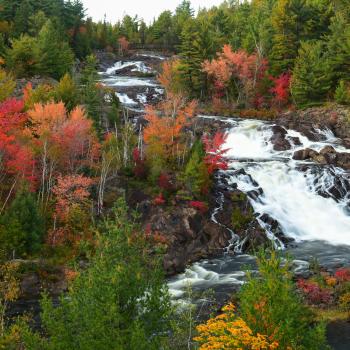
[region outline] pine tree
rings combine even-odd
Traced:
[[[56,79],[60,79],[65,74],[71,70],[74,60],[74,55],[66,42],[62,41],[61,37],[51,20],[48,20],[40,32],[38,37],[37,50],[38,63],[37,64],[37,71],[41,74],[50,76]]]
[[[334,70],[334,88],[337,84],[339,79],[348,79],[350,75],[350,21],[348,22],[345,17],[341,13],[337,13],[331,22],[330,29],[330,34],[326,37],[327,41],[327,50],[328,50],[332,66]]]
[[[298,106],[303,107],[320,104],[326,99],[327,95],[331,90],[334,74],[332,68],[331,62],[325,50],[325,46],[323,42],[318,41],[313,43],[303,43],[299,51],[299,55],[296,61],[291,84],[291,90],[292,96]]]
[[[14,31],[16,35],[18,37],[22,34],[28,33],[29,29],[29,19],[30,17],[33,13],[33,9],[31,5],[29,0],[23,0],[16,12],[14,20]]]
[[[293,67],[295,58],[297,57],[301,40],[305,39],[306,37],[305,33],[308,33],[310,28],[310,13],[309,9],[306,5],[306,0],[278,0],[272,12],[272,25],[275,33],[272,39],[272,49],[270,56],[273,72],[278,75],[289,70]]]
[[[196,23],[192,20],[188,20],[184,25],[181,37],[181,44],[179,50],[181,59],[179,67],[179,71],[184,85],[186,87],[188,92],[193,94],[197,97],[202,95],[202,91],[205,79],[205,75],[202,71],[202,63],[204,60],[203,49],[199,32],[196,27]]]
[[[67,73],[61,79],[59,83],[55,88],[53,94],[54,94],[54,98],[56,102],[61,102],[61,101],[65,104],[66,110],[70,112],[79,104],[78,88],[71,76]]]
[[[31,254],[37,252],[42,242],[44,231],[44,221],[41,215],[34,195],[27,190],[23,190],[17,194],[16,197],[10,206],[6,211],[4,215],[0,220],[0,226],[2,226],[0,239],[2,245],[3,243],[9,255],[23,256],[26,254]]]
[[[184,182],[186,187],[194,196],[199,197],[209,189],[210,178],[205,162],[204,163],[205,151],[202,142],[197,140],[194,144],[191,151],[191,155],[184,172]]]

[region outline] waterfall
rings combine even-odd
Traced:
[[[287,250],[294,258],[293,264],[295,274],[301,274],[308,269],[310,259],[317,258],[321,264],[330,268],[350,264],[350,212],[349,208],[350,198],[350,174],[342,169],[324,165],[318,165],[311,162],[293,160],[294,151],[309,148],[319,152],[326,146],[333,146],[337,152],[350,152],[349,148],[345,149],[329,129],[314,130],[321,135],[324,141],[314,142],[295,130],[286,130],[286,139],[290,140],[292,146],[290,150],[282,151],[275,151],[271,140],[274,124],[253,120],[227,119],[207,116],[203,118],[214,118],[226,122],[228,135],[224,149],[229,149],[227,156],[229,163],[229,170],[221,172],[230,187],[235,185],[244,193],[260,188],[263,194],[256,199],[249,199],[268,238]],[[224,254],[221,258],[199,262],[188,268],[185,273],[175,277],[169,282],[169,289],[175,298],[181,298],[190,282],[195,290],[204,291],[212,287],[219,299],[223,294],[227,297],[240,286],[244,278],[244,270],[248,264],[254,268],[254,260],[252,256],[238,254],[232,255]],[[295,240],[294,245],[284,247],[258,217],[267,214],[278,222],[284,235]],[[211,218],[215,223],[218,211],[222,210],[220,194],[217,201],[218,205]],[[336,188],[338,196],[334,196],[331,188]],[[300,141],[295,144],[296,137]],[[238,172],[241,168],[246,172]],[[217,180],[220,181],[220,173]]]
[[[328,145],[343,153],[345,150],[330,131],[325,132],[327,139],[322,142],[313,142],[296,132],[288,131],[288,136],[299,137],[301,144],[293,147],[289,151],[274,151],[273,146],[270,140],[272,135],[272,125],[257,121],[241,121],[228,130],[228,137],[225,148],[229,148],[230,170],[244,169],[254,180],[264,192],[258,200],[251,200],[255,212],[261,214],[267,214],[279,223],[285,235],[299,242],[320,240],[335,245],[350,245],[350,217],[348,209],[349,201],[349,194],[345,187],[349,179],[349,175],[343,169],[326,166],[319,166],[302,161],[296,161],[292,159],[294,152],[299,149],[310,148],[318,151]],[[239,189],[245,192],[255,189],[247,176],[229,176],[229,184],[237,183]],[[344,196],[337,200],[331,196],[323,196],[319,193],[328,193],[331,185],[338,186],[338,192]],[[308,164],[307,170],[300,169],[301,164]],[[334,179],[338,179],[337,184]]]

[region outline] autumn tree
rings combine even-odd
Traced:
[[[2,196],[3,202],[0,206],[0,215],[18,187],[19,188],[23,182],[28,182],[32,188],[35,187],[35,180],[34,167],[35,163],[31,149],[22,142],[21,134],[28,117],[23,111],[24,107],[24,103],[15,99],[11,99],[4,102],[0,105],[0,173]]]
[[[38,161],[38,176],[40,179],[40,185],[39,196],[43,202],[49,196],[54,185],[55,176],[58,174],[77,174],[84,168],[92,167],[98,151],[98,145],[93,128],[92,123],[86,116],[84,110],[80,107],[75,108],[69,115],[63,103],[60,103],[36,104],[33,109],[28,112],[31,123],[26,130],[27,135],[33,139],[33,145]]]
[[[242,103],[247,106],[251,105],[256,95],[259,83],[265,75],[267,67],[267,61],[257,53],[249,54],[243,50],[236,51],[235,53],[229,45],[225,45],[222,52],[218,54],[218,58],[211,61],[206,60],[203,64],[203,70],[213,79],[214,85],[214,90],[216,94],[224,93],[225,96],[228,103],[231,96],[236,96],[236,101],[238,104]]]
[[[147,146],[147,160],[153,160],[161,159],[168,164],[182,164],[187,151],[187,140],[183,132],[185,126],[189,125],[194,115],[196,107],[196,102],[194,101],[186,103],[182,96],[177,95],[161,103],[158,107],[159,111],[153,107],[147,107],[145,119],[148,121],[148,125],[144,128],[144,139]]]
[[[203,140],[204,147],[206,154],[204,158],[204,161],[207,167],[209,175],[212,175],[215,171],[220,170],[227,170],[228,166],[227,160],[225,156],[229,149],[225,148],[224,147],[226,141],[229,134],[225,133],[218,132],[211,138],[206,134],[204,135],[202,140]]]
[[[157,79],[164,88],[168,98],[170,98],[174,95],[180,94],[184,90],[183,81],[180,76],[180,60],[168,60],[162,64],[162,70]]]
[[[128,53],[130,43],[129,42],[126,38],[126,37],[122,36],[124,37],[119,38],[118,41],[119,54],[123,56]]]
[[[57,179],[57,183],[52,190],[55,198],[54,228],[49,232],[48,243],[51,245],[55,246],[69,243],[74,244],[84,238],[89,231],[90,217],[89,212],[91,209],[91,205],[89,188],[93,183],[92,179],[79,175],[73,175],[61,176],[59,175]]]
[[[273,83],[273,87],[271,87],[270,92],[271,92],[273,96],[272,101],[271,103],[273,107],[282,108],[280,107],[285,107],[288,103],[290,99],[290,94],[291,74],[289,73],[282,73],[281,75],[276,78],[273,77],[269,78],[271,79]]]

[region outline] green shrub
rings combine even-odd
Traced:
[[[59,83],[55,88],[53,92],[54,98],[56,102],[58,102],[62,101],[65,105],[68,111],[72,111],[79,103],[79,99],[78,88],[75,83],[71,76],[67,73],[61,78],[61,79]]]
[[[54,307],[48,297],[43,298],[42,324],[46,337],[29,349],[52,350],[70,349],[93,350],[108,350],[112,349],[119,350],[135,349],[146,350],[159,350],[169,328],[168,315],[170,308],[169,298],[159,260],[154,253],[150,259],[150,251],[151,247],[135,225],[129,221],[125,201],[120,201],[118,206],[114,210],[114,215],[112,220],[106,222],[99,231],[99,239],[96,253],[90,262],[90,267],[85,271],[81,272],[71,286],[69,293],[61,297],[59,307]]]
[[[30,37],[27,35],[23,35],[18,39],[12,41],[12,48],[7,50],[5,57],[6,64],[9,69],[18,77],[29,77],[34,75],[38,71],[36,66],[37,62],[37,57],[36,46],[37,42],[35,38]]]
[[[302,302],[296,291],[292,278],[289,261],[284,261],[277,252],[272,251],[270,257],[262,251],[258,255],[258,262],[259,276],[254,276],[248,272],[248,281],[242,288],[240,292],[240,298],[241,316],[247,323],[254,333],[266,334],[279,343],[281,349],[315,350],[329,349],[326,344],[325,331],[325,326],[322,324],[316,324],[310,311]]]
[[[348,83],[347,83],[343,80],[341,80],[338,85],[335,92],[335,99],[337,103],[341,104],[346,105],[350,104],[350,87]]]

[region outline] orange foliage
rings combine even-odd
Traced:
[[[204,324],[197,327],[199,334],[194,340],[201,344],[200,350],[216,350],[231,349],[252,350],[250,349],[259,350],[271,350],[278,349],[279,345],[277,342],[270,342],[266,336],[260,334],[254,335],[252,331],[248,326],[244,320],[235,315],[235,308],[233,304],[230,304],[223,308],[224,313],[208,321]]]
[[[92,179],[85,177],[81,175],[73,175],[69,176],[59,176],[57,180],[57,185],[53,188],[53,192],[56,197],[56,214],[61,220],[65,220],[69,213],[70,207],[77,205],[85,206],[87,202],[90,195],[88,188],[92,185],[93,181]]]
[[[178,69],[180,61],[178,60],[174,60],[168,61],[168,60],[163,63],[162,68],[162,73],[158,76],[158,80],[160,83],[164,88],[169,98],[172,97],[180,90],[179,75]]]
[[[207,73],[214,80],[215,98],[223,97],[225,90],[227,95],[230,84],[234,83],[235,89],[238,90],[238,99],[242,98],[245,103],[252,102],[257,91],[256,91],[258,84],[264,76],[267,69],[267,60],[261,57],[257,53],[249,54],[243,50],[233,51],[230,45],[225,45],[221,53],[218,53],[217,58],[211,61],[206,60],[202,65],[203,71]]]
[[[119,49],[122,54],[124,54],[128,52],[129,47],[130,43],[129,42],[126,38],[127,37],[122,37],[118,39]]]
[[[147,107],[145,119],[148,121],[148,125],[144,130],[144,139],[148,147],[148,152],[154,155],[163,157],[166,160],[170,160],[182,155],[185,145],[182,133],[184,127],[190,124],[192,117],[194,116],[197,104],[194,100],[188,104],[186,104],[181,96],[174,96],[173,98],[165,101],[158,106],[160,111],[158,111],[153,107]]]
[[[46,152],[48,157],[58,166],[61,173],[75,173],[84,166],[91,164],[98,154],[98,143],[93,128],[92,120],[88,119],[82,107],[78,107],[68,114],[63,103],[35,104],[33,109],[28,112],[31,124],[26,130],[26,134],[33,138],[39,153]]]

